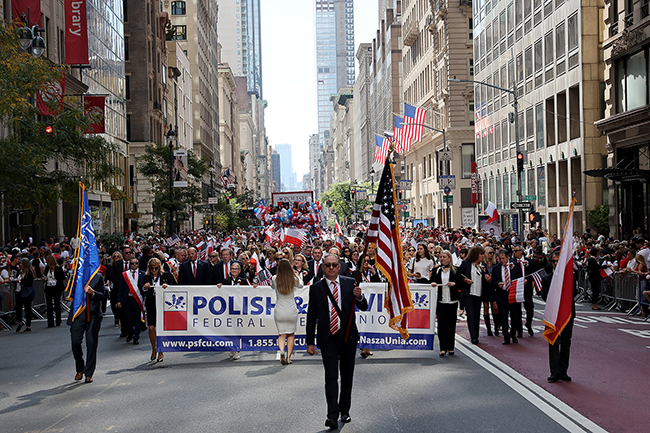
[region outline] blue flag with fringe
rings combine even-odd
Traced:
[[[85,288],[98,272],[101,264],[96,240],[85,186],[80,183],[79,196],[80,196],[79,207],[79,222],[77,234],[78,243],[78,247],[75,253],[70,276],[66,290],[69,292],[68,300],[73,301],[72,312],[73,312],[72,321],[76,320],[87,309],[87,299]]]

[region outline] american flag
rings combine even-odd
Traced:
[[[166,239],[166,242],[169,247],[171,247],[181,242],[180,238],[176,235],[174,235]]]
[[[410,125],[404,125],[403,132],[404,139],[418,141],[422,141],[423,131],[423,126],[426,116],[426,110],[415,107],[405,103],[404,114],[404,123]],[[411,125],[416,123],[420,125]]]
[[[409,288],[405,267],[402,258],[402,249],[398,223],[393,169],[391,164],[386,162],[378,189],[376,201],[373,207],[366,243],[376,245],[377,253],[376,266],[389,282],[389,291],[386,301],[386,307],[390,316],[389,327],[399,331],[403,339],[408,339],[409,335],[407,327],[407,313],[414,309]]]
[[[377,163],[384,164],[387,157],[390,146],[390,142],[389,142],[388,138],[376,135],[375,148],[375,153],[373,161]]]
[[[261,286],[271,286],[272,276],[270,273],[267,269],[263,269],[258,272],[258,285]]]
[[[404,122],[404,118],[396,115],[394,117],[394,131],[393,138],[396,140],[395,149],[398,153],[404,153],[410,151],[410,138],[404,136],[404,128],[403,124]]]
[[[227,187],[230,182],[230,173],[228,168],[225,173],[223,173],[220,177],[220,179],[223,185]]]
[[[542,290],[542,278],[546,276],[547,274],[545,270],[540,270],[530,275],[533,281],[535,288],[538,293]]]

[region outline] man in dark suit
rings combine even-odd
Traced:
[[[142,325],[144,316],[144,297],[142,291],[145,273],[138,269],[139,265],[138,259],[134,257],[129,260],[129,270],[124,272],[121,278],[118,295],[118,307],[123,308],[122,313],[123,326],[122,331],[127,335],[126,343],[133,341],[134,346],[139,344],[139,336],[142,329]]]
[[[365,312],[368,308],[368,303],[353,279],[339,275],[340,263],[335,255],[328,255],[323,261],[324,279],[311,286],[306,328],[307,352],[311,355],[316,354],[315,335],[318,327],[318,347],[321,351],[325,374],[325,382],[327,406],[327,419],[325,425],[331,429],[337,428],[339,412],[342,423],[347,423],[351,421],[350,415],[351,397],[356,350],[359,336],[354,315],[354,306]],[[340,368],[341,386],[340,398],[338,394],[338,380]],[[349,334],[347,335],[348,324],[350,324]]]
[[[323,279],[322,260],[323,256],[323,252],[321,247],[317,246],[313,248],[312,253],[313,259],[308,261],[308,267],[311,273],[314,277],[313,284]]]
[[[233,263],[238,263],[241,267],[241,263],[233,259],[233,251],[229,248],[223,248],[221,251],[221,258],[222,260],[212,267],[212,272],[211,278],[212,280],[212,284],[222,284],[230,275],[230,268]]]
[[[115,325],[118,326],[119,322],[122,318],[123,313],[122,309],[119,305],[119,300],[118,296],[120,284],[123,278],[122,273],[129,270],[129,261],[133,256],[133,252],[132,248],[128,246],[124,246],[122,249],[122,259],[114,261],[111,268],[111,272],[108,278],[112,283],[113,287],[110,293],[111,308],[114,314],[115,321]],[[123,327],[120,336],[120,337],[124,337],[127,335]]]
[[[510,286],[514,278],[508,250],[503,249],[498,252],[498,263],[492,267],[492,279],[491,283],[495,288],[497,292],[497,301],[500,315],[501,327],[503,335],[503,340],[502,344],[507,345],[512,342],[518,343],[516,332],[517,327],[521,325],[521,308],[519,303],[509,304],[509,292]],[[509,327],[508,318],[510,316],[511,327]]]
[[[73,322],[73,317],[74,311],[70,311],[67,323],[70,327],[72,350],[75,361],[76,373],[74,379],[78,381],[82,379],[85,374],[86,377],[85,382],[89,383],[93,381],[92,377],[95,371],[99,332],[101,327],[101,323],[103,318],[103,312],[101,308],[101,304],[105,299],[106,294],[102,275],[98,272],[85,288],[87,304],[87,311],[83,311]],[[82,344],[84,333],[86,337],[86,362],[84,363]]]
[[[198,251],[194,246],[187,249],[188,260],[180,265],[179,272],[179,285],[207,285],[212,284],[212,277],[208,263],[198,259]]]
[[[329,251],[329,255],[335,255],[339,261],[340,263],[339,271],[339,275],[350,277],[352,277],[352,273],[350,270],[349,266],[345,261],[341,260],[341,254],[340,250],[336,247],[332,247]]]
[[[513,280],[526,276],[528,273],[528,265],[523,256],[523,246],[519,244],[513,246],[513,250],[511,262],[515,264],[512,270]],[[517,330],[517,338],[523,338],[523,324],[522,303],[516,303],[515,305],[518,310],[519,320],[516,324]],[[524,288],[528,283],[532,283],[531,278],[524,279]],[[534,313],[534,303],[533,305],[530,319],[532,324],[532,316]]]

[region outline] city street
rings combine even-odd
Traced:
[[[68,326],[47,329],[42,321],[34,323],[32,334],[0,333],[3,360],[0,369],[0,413],[3,432],[81,432],[96,431],[119,432],[182,431],[200,432],[263,431],[299,432],[324,431],[325,405],[322,367],[319,356],[310,357],[303,352],[294,355],[294,365],[281,366],[274,352],[243,352],[241,360],[231,361],[226,353],[169,353],[162,363],[149,362],[150,347],[143,333],[139,347],[124,343],[110,316],[105,318],[99,344],[98,367],[92,384],[75,383]],[[528,374],[521,375],[492,355],[492,343],[483,351],[460,337],[456,357],[439,358],[437,352],[403,351],[378,351],[368,360],[358,359],[353,394],[352,423],[339,426],[345,432],[392,431],[512,432],[605,431],[597,425],[561,401],[565,398],[555,396],[531,381]],[[584,388],[582,374],[574,374],[574,384],[556,384],[557,389]],[[524,341],[517,347],[511,347],[511,352],[529,350],[529,341]],[[546,375],[544,356],[540,355],[538,377]],[[642,369],[635,370],[637,383],[648,383],[647,379],[641,380]],[[618,424],[611,424],[613,431],[631,431]],[[611,410],[600,417],[619,417]],[[580,411],[589,405],[589,396],[584,401]],[[610,383],[611,387],[621,388],[621,383]],[[465,330],[464,323],[460,323],[459,332]]]

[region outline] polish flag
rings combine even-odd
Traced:
[[[232,244],[232,240],[231,237],[227,237],[224,239],[223,248],[231,248]]]
[[[486,209],[486,213],[489,217],[489,218],[486,223],[491,223],[497,220],[499,216],[499,214],[496,207],[494,203],[488,201],[488,205]]]
[[[602,268],[604,269],[600,269],[599,272],[602,278],[605,279],[609,277],[613,274],[613,271],[609,268]]]
[[[550,344],[554,344],[560,334],[571,318],[571,313],[573,301],[573,284],[574,280],[573,267],[573,247],[574,207],[576,200],[573,199],[570,206],[569,217],[565,227],[559,259],[556,267],[554,271],[547,298],[543,321],[545,325],[543,336]]]
[[[335,220],[335,228],[336,232],[339,236],[343,234],[342,230],[338,222],[338,220]]]
[[[296,245],[302,248],[302,247],[306,241],[306,237],[303,231],[286,228],[284,234],[282,241],[286,243]]]
[[[511,281],[511,286],[509,291],[508,298],[509,304],[518,303],[524,302],[524,277]]]

